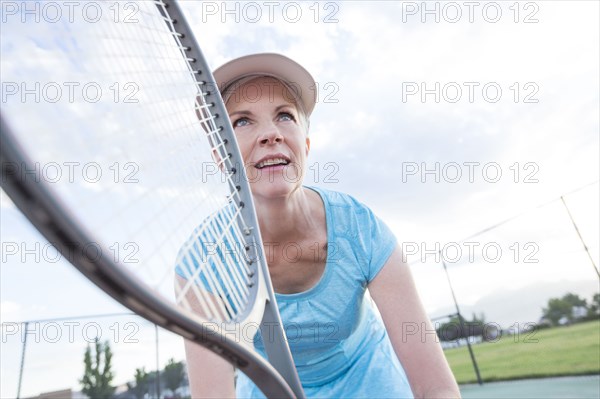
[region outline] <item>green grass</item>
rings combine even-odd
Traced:
[[[590,321],[569,326],[557,327],[513,336],[507,335],[494,342],[490,342],[472,345],[473,350],[480,372],[483,381],[491,381],[558,376],[592,374],[600,374],[600,321]],[[456,379],[460,383],[477,382],[474,370],[467,347],[445,349],[445,354]]]

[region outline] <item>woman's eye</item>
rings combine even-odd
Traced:
[[[232,125],[233,127],[233,128],[246,126],[249,124],[249,120],[248,119],[244,117],[245,118],[240,118],[234,121]]]
[[[278,116],[281,121],[295,121],[295,120],[294,116],[290,113],[286,112],[280,112]]]

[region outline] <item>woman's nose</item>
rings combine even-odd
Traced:
[[[269,144],[279,143],[283,141],[283,137],[275,124],[272,123],[265,127],[259,139],[260,143],[264,145]]]

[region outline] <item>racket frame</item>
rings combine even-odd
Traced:
[[[162,17],[174,19],[173,26],[184,35],[178,39],[188,52],[191,66],[200,65],[195,70],[202,73],[193,75],[207,85],[209,92],[204,96],[205,102],[214,104],[216,110],[215,125],[221,132],[222,139],[227,140],[226,147],[230,154],[230,158],[234,166],[239,166],[232,173],[237,174],[240,184],[231,190],[237,190],[241,200],[240,206],[243,219],[249,222],[254,228],[240,227],[251,243],[260,243],[260,245],[250,245],[247,249],[252,260],[257,262],[263,277],[258,279],[260,284],[264,284],[266,297],[260,329],[269,361],[281,374],[288,383],[298,398],[303,398],[304,395],[287,341],[279,313],[266,259],[253,199],[240,150],[236,144],[237,141],[224,103],[208,64],[178,3],[173,0],[162,0],[169,14]],[[159,5],[161,14],[164,10]],[[259,286],[259,294],[262,291]]]

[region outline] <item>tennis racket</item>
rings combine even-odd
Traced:
[[[32,223],[79,271],[119,302],[150,321],[212,350],[249,376],[267,397],[304,397],[283,330],[265,258],[253,202],[239,150],[220,95],[210,70],[177,2],[166,0],[147,2],[50,2],[15,3],[3,8],[2,39],[1,180],[3,189]],[[253,335],[260,328],[268,362],[253,349]]]

